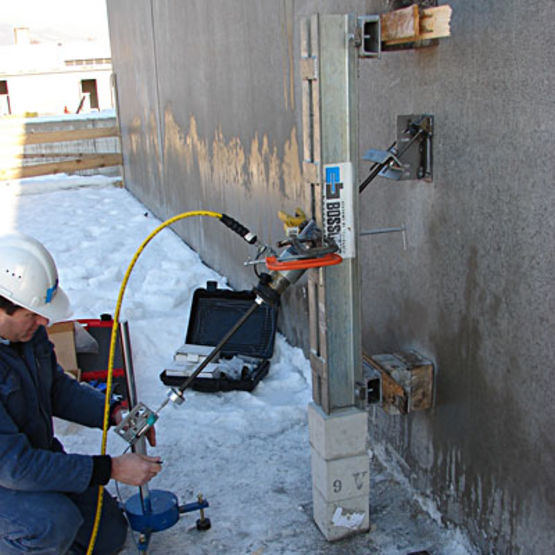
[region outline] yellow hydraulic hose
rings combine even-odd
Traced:
[[[101,452],[102,456],[106,453],[107,435],[109,424],[110,403],[113,369],[115,354],[116,343],[120,312],[124,294],[130,275],[140,255],[150,241],[161,231],[170,225],[180,220],[194,216],[205,216],[222,219],[223,214],[211,211],[201,210],[196,210],[179,214],[165,221],[150,233],[140,246],[134,255],[128,267],[121,284],[113,319],[113,324],[111,334],[106,387],[106,397],[105,401]],[[93,551],[99,527],[103,497],[104,487],[99,486],[96,514],[89,544],[87,551],[87,555],[91,555]]]

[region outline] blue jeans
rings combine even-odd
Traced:
[[[79,554],[86,553],[96,512],[98,487],[91,487],[81,494],[70,494],[46,492],[38,493],[5,489],[0,487],[0,553],[8,555],[29,552],[43,555]],[[116,553],[125,543],[127,531],[127,522],[116,500],[105,491],[103,499],[103,508],[94,553],[100,555]]]

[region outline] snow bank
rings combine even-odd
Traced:
[[[303,553],[310,554],[406,553],[423,549],[438,553],[462,555],[473,552],[460,532],[443,528],[434,507],[417,498],[401,477],[386,470],[377,456],[371,458],[371,533],[328,544],[312,522],[312,501],[306,407],[311,398],[310,365],[301,350],[288,344],[283,336],[278,335],[269,373],[252,394],[239,391],[211,394],[188,391],[184,406],[164,408],[157,426],[158,446],[149,452],[162,455],[165,467],[150,487],[172,490],[182,502],[192,502],[201,491],[211,504],[206,514],[212,519],[212,530],[200,534],[193,525],[197,516],[184,516],[177,525],[152,537],[150,553],[170,554]],[[132,256],[144,239],[160,222],[124,189],[112,187],[110,178],[55,176],[0,184],[0,231],[19,230],[39,238],[52,253],[58,265],[61,283],[73,303],[74,317],[95,318],[104,312],[113,313],[121,281]],[[168,392],[158,375],[184,339],[193,291],[212,279],[225,288],[226,279],[209,268],[169,229],[165,229],[148,245],[131,275],[123,304],[121,318],[129,322],[139,399],[155,410]],[[100,432],[57,421],[56,431],[69,451],[97,454],[100,448]],[[120,438],[110,433],[108,451],[118,455],[126,447]],[[136,493],[136,488],[121,486],[121,495],[125,499]],[[133,538],[129,536],[125,553],[135,553]]]

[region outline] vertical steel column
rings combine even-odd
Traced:
[[[316,15],[303,21],[301,29],[301,73],[303,81],[303,133],[305,181],[315,188],[315,216],[319,224],[323,226],[322,215],[326,164],[350,164],[351,182],[343,184],[352,188],[349,210],[352,215],[349,252],[343,252],[344,262],[337,266],[313,271],[309,279],[310,332],[314,400],[328,414],[339,408],[353,406],[355,402],[355,384],[361,381],[360,292],[357,253],[358,208],[357,177],[358,137],[358,108],[356,78],[357,70],[357,53],[353,42],[357,21],[355,15]]]
[[[344,260],[340,265],[312,271],[309,277],[309,307],[313,396],[314,402],[309,407],[308,415],[311,456],[313,507],[314,520],[326,538],[331,541],[369,530],[369,463],[366,449],[368,421],[366,412],[356,407],[355,385],[361,381],[360,292],[357,253],[358,219],[358,183],[356,175],[358,151],[357,55],[354,44],[357,20],[355,15],[315,15],[301,23],[301,67],[303,102],[304,179],[313,192],[313,216],[327,235],[337,240]]]
[[[133,364],[128,323],[127,321],[119,322],[119,331],[121,339],[122,353],[123,363],[125,374],[128,397],[128,404],[130,409],[136,406],[138,402]],[[149,487],[147,483],[139,487],[140,496],[143,514],[147,514],[152,512]],[[147,455],[146,441],[145,436],[141,436],[135,444],[131,448],[133,452],[143,455]]]

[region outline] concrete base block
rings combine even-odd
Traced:
[[[329,460],[323,459],[312,447],[311,452],[311,462],[312,478],[313,484],[321,491],[328,502],[337,501],[342,499],[369,495],[369,458],[367,454],[359,455]]]
[[[313,486],[313,502],[314,520],[322,533],[328,541],[335,541],[356,534],[369,531],[369,506],[368,495],[363,495],[334,502],[326,500],[316,487]]]
[[[310,403],[308,408],[309,439],[311,444],[324,459],[331,459],[365,453],[368,434],[368,412],[352,407],[336,411],[329,415],[324,412],[316,403]]]
[[[311,459],[314,520],[327,540],[331,541],[369,530],[369,461],[366,449],[368,428],[367,413],[354,407],[334,412],[328,416],[317,404],[311,403],[308,412]]]

